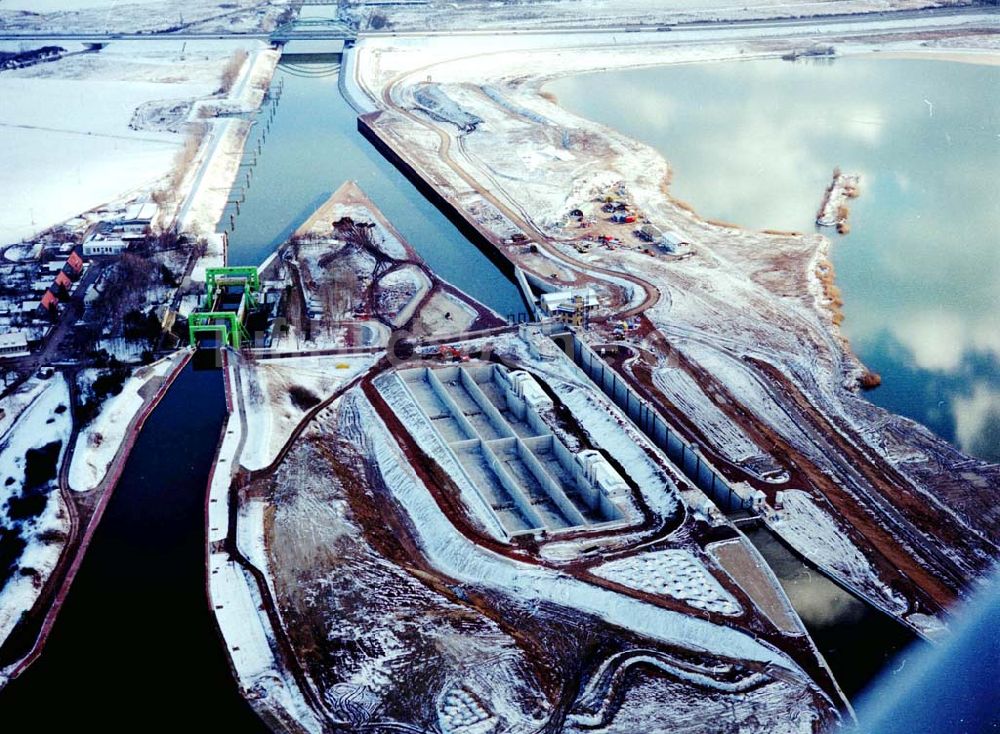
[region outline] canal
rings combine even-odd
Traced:
[[[282,89],[271,118],[270,106],[264,107],[246,148],[245,164],[255,160],[244,200],[229,239],[229,265],[259,264],[344,182],[353,179],[438,275],[504,316],[525,311],[524,301],[514,283],[432,203],[357,131],[357,114],[340,93],[338,83],[340,56],[327,54],[285,54],[273,82]],[[220,226],[228,227],[234,207],[224,213]],[[257,155],[258,139],[266,133],[266,139]]]
[[[40,658],[0,693],[0,727],[5,731],[104,731],[108,732],[205,730],[267,732],[238,692],[206,600],[204,560],[204,509],[206,482],[226,412],[221,375],[216,371],[197,371],[188,365],[144,425]]]
[[[842,690],[853,703],[880,674],[901,668],[907,660],[919,654],[925,646],[915,634],[895,620],[848,592],[802,560],[767,529],[758,527],[745,533],[770,566],[829,666]]]
[[[220,372],[186,367],[151,415],[139,436],[40,658],[0,693],[0,730],[21,730],[33,722],[39,730],[67,731],[87,728],[110,732],[143,730],[150,721],[159,730],[268,731],[239,694],[206,599],[204,562],[206,482],[226,412]],[[436,272],[504,315],[524,311],[523,302],[514,284],[432,204],[357,132],[355,112],[341,96],[337,83],[339,56],[284,58],[274,80],[283,89],[229,243],[230,264],[255,264],[267,257],[314,209],[345,181],[355,179]],[[265,126],[258,124],[246,148],[252,153]]]

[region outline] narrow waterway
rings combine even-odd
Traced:
[[[0,693],[0,729],[7,731],[96,731],[109,732],[209,730],[247,732],[268,731],[238,693],[206,599],[204,561],[204,508],[206,481],[225,415],[223,385],[219,371],[197,371],[188,365],[145,423],[40,658]]]
[[[882,674],[904,667],[906,660],[918,654],[925,646],[914,633],[893,619],[851,594],[805,563],[766,528],[755,528],[745,533],[774,572],[845,694],[853,702]]]
[[[662,153],[674,168],[670,192],[704,216],[754,228],[814,231],[814,218],[834,167],[861,175],[860,197],[850,203],[851,234],[843,237],[824,229],[835,240],[832,255],[844,301],[842,329],[864,363],[883,376],[883,386],[867,394],[874,403],[920,422],[965,451],[988,460],[1000,461],[1000,247],[1000,201],[994,183],[1000,162],[1000,67],[940,60],[883,59],[873,56],[791,62],[774,60],[690,64],[582,75],[558,80],[546,87],[570,110],[643,141]]]
[[[340,184],[354,180],[438,275],[505,316],[525,311],[522,298],[514,283],[433,204],[357,131],[357,114],[338,89],[339,57],[335,55],[295,55],[284,55],[273,82],[282,92],[271,119],[270,107],[266,105],[248,142],[245,163],[255,160],[246,197],[229,238],[229,264],[258,264],[289,236]],[[234,206],[224,214],[220,226],[228,227]],[[258,141],[266,129],[266,141],[258,148]],[[245,172],[237,185],[247,180]]]

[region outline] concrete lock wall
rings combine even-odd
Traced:
[[[751,509],[752,499],[741,499],[722,476],[698,451],[671,428],[662,416],[645,401],[598,355],[571,332],[573,361],[592,381],[599,385],[604,393],[616,403],[645,435],[653,441],[694,485],[706,493],[721,510],[728,513]],[[566,334],[559,334],[559,338],[565,338]]]
[[[480,447],[489,467],[498,478],[502,485],[533,529],[542,529],[548,526],[534,508],[529,498],[521,487],[520,482],[508,472],[503,463],[489,444],[481,442]],[[505,443],[513,443],[515,439],[500,439],[495,442],[499,446]]]
[[[471,370],[467,368],[458,370],[463,385],[472,397],[475,403],[487,418],[489,422],[502,437],[514,437],[515,434],[507,422],[486,395],[480,390],[476,379],[470,374]],[[479,377],[490,367],[477,367],[475,377]]]
[[[526,445],[523,440],[517,439],[517,446],[518,455],[547,494],[559,508],[573,526],[584,526],[589,524],[566,494],[560,483],[553,479]]]

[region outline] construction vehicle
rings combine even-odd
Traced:
[[[470,357],[460,350],[450,345],[441,345],[439,348],[439,356],[443,359],[447,360],[450,359],[457,362],[468,362]]]

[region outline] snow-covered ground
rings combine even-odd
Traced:
[[[616,0],[533,0],[529,2],[497,2],[493,0],[463,0],[459,3],[446,0],[380,3],[351,0],[342,4],[344,16],[363,29],[387,28],[394,31],[453,30],[499,30],[509,28],[541,30],[564,28],[610,28],[622,31],[644,25],[648,27],[681,22],[727,19],[744,19],[872,12],[954,4],[959,2],[931,2],[927,0],[752,0],[729,3],[717,0],[684,0],[680,2],[664,2],[660,0],[630,0],[627,4]]]
[[[737,425],[733,423],[698,385],[685,370],[665,365],[654,372],[654,380],[657,386],[669,400],[707,435],[726,458],[736,464],[745,465],[754,460],[754,466],[766,465],[770,467],[774,465],[773,459],[762,452]]]
[[[10,578],[0,585],[0,645],[6,639],[23,613],[31,608],[45,582],[57,563],[69,531],[70,519],[55,476],[39,483],[26,481],[27,452],[56,442],[60,444],[54,456],[56,477],[72,430],[69,388],[64,378],[58,374],[48,380],[29,382],[23,390],[0,402],[4,414],[0,428],[0,535],[20,536],[26,545],[14,561]],[[42,507],[28,505],[38,502]]]
[[[626,596],[587,584],[554,570],[514,561],[483,549],[458,532],[417,478],[407,459],[400,452],[388,430],[370,404],[355,390],[346,395],[344,409],[357,416],[343,427],[344,435],[362,446],[409,517],[427,559],[448,576],[466,582],[493,587],[520,597],[567,604],[581,611],[596,615],[635,633],[698,652],[712,653],[771,664],[795,679],[804,679],[804,674],[793,661],[775,649],[742,632],[647,604]]]
[[[687,550],[667,550],[644,553],[609,562],[591,569],[591,573],[623,585],[653,594],[663,594],[687,603],[696,608],[727,615],[739,614],[742,610],[738,602],[708,572],[700,561]]]
[[[240,361],[243,406],[246,410],[247,438],[240,459],[241,465],[252,470],[267,466],[275,457],[305,413],[316,404],[327,398],[341,386],[371,367],[378,355],[344,356],[300,357],[282,359],[262,360],[251,363]]]
[[[11,31],[77,32],[111,33],[160,32],[178,29],[229,32],[249,32],[272,29],[287,4],[284,0],[1,0],[0,5],[0,25]]]
[[[273,630],[264,620],[260,592],[253,578],[225,552],[210,552],[208,560],[208,585],[209,599],[226,646],[226,650],[244,695],[257,709],[290,712],[306,731],[318,733],[321,729],[291,678],[284,670],[274,651],[276,647]],[[213,468],[209,483],[207,543],[219,542],[226,537],[229,523],[229,486],[238,457],[241,432],[239,415],[234,412],[227,423],[217,462]],[[256,561],[262,557],[263,549],[259,539],[263,531],[261,513],[243,513],[238,528],[243,539],[240,547],[249,551]],[[230,364],[230,381],[235,379],[234,369]]]
[[[786,542],[818,566],[862,591],[867,598],[880,600],[882,607],[898,615],[907,611],[906,600],[886,586],[879,578],[871,563],[851,541],[829,512],[823,509],[806,493],[799,490],[786,490],[778,493],[778,502],[781,508],[774,519],[768,522],[769,527]]]
[[[126,380],[120,393],[109,397],[102,405],[96,418],[79,432],[69,471],[69,485],[74,491],[83,492],[95,489],[103,481],[110,466],[132,426],[132,421],[142,409],[149,397],[139,394],[152,380],[164,378],[183,357],[183,352],[138,369]]]
[[[0,185],[7,193],[0,205],[0,243],[20,240],[93,208],[128,195],[158,188],[173,169],[187,133],[133,124],[140,107],[145,120],[157,118],[149,103],[167,108],[214,94],[219,89],[221,73],[235,51],[248,45],[256,49],[258,42],[116,41],[96,53],[81,54],[0,75],[0,125],[4,142],[0,149]]]

